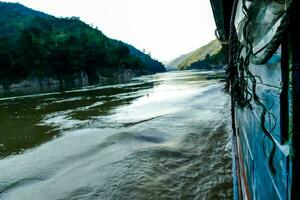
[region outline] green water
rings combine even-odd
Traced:
[[[48,93],[31,95],[27,93],[17,97],[1,97],[0,102],[0,199],[44,200],[53,199],[232,199],[231,161],[230,146],[228,97],[221,92],[222,85],[214,72],[203,72],[187,71],[185,72],[173,72],[137,78],[128,83],[103,86],[95,86],[61,92],[54,90]]]

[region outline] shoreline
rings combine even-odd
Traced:
[[[70,87],[82,87],[91,85],[102,84],[104,85],[112,83],[125,83],[131,80],[132,78],[144,75],[148,75],[152,73],[139,70],[125,69],[127,70],[118,71],[111,74],[111,76],[105,76],[98,72],[95,74],[94,79],[90,79],[87,74],[83,71],[71,75],[60,80],[56,77],[52,76],[43,77],[39,77],[33,76],[19,82],[10,84],[8,88],[5,88],[3,84],[0,84],[0,93],[7,93],[19,91],[33,90],[54,89],[62,89]]]

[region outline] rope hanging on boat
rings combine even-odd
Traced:
[[[288,27],[291,16],[291,10],[293,6],[290,5],[285,13],[280,25],[270,43],[263,48],[260,56],[253,54],[253,38],[252,33],[255,27],[249,17],[248,13],[249,11],[246,5],[246,0],[242,0],[242,11],[245,17],[240,24],[244,23],[242,31],[244,42],[240,42],[238,38],[236,29],[234,24],[239,0],[234,0],[233,9],[230,27],[229,46],[229,55],[228,66],[226,70],[227,81],[226,81],[224,90],[226,93],[230,93],[233,99],[234,106],[242,110],[247,109],[253,110],[252,101],[256,105],[261,108],[260,121],[261,128],[266,137],[268,138],[272,145],[269,155],[267,156],[269,168],[274,175],[276,172],[273,162],[274,155],[276,151],[276,146],[275,141],[271,134],[275,129],[277,121],[275,115],[269,112],[269,111],[264,104],[262,99],[256,94],[257,81],[263,82],[259,76],[253,75],[249,69],[250,63],[259,64],[265,64],[272,56],[276,52],[280,45],[284,34]],[[267,115],[275,120],[275,125],[269,129],[266,126],[266,117]],[[263,148],[265,151],[264,145]]]
[[[272,56],[277,50],[278,49],[289,26],[291,18],[293,14],[294,9],[294,5],[293,5],[295,1],[291,1],[287,7],[287,9],[284,13],[284,15],[278,28],[274,36],[273,36],[271,41],[262,49],[263,51],[262,55],[259,56],[252,54],[251,58],[251,62],[258,65],[263,64],[265,64]],[[277,0],[278,2],[285,3],[285,1],[283,0]]]

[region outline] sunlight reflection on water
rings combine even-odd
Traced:
[[[13,121],[1,121],[2,128],[0,137],[6,139],[0,148],[2,159],[0,163],[0,199],[42,200],[47,199],[232,199],[231,160],[229,138],[229,125],[228,98],[221,92],[222,84],[216,79],[209,80],[205,77],[215,72],[192,72],[186,71],[161,74],[136,78],[133,83],[75,90],[62,94],[38,95],[28,98],[1,100],[0,106],[5,105],[0,115],[3,119],[15,112],[24,118]],[[18,146],[22,141],[26,141],[25,146]],[[5,136],[3,130],[11,130]]]

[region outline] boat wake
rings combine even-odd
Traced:
[[[92,95],[100,96],[97,103],[86,98],[92,94],[88,92],[81,93],[82,99],[69,94],[69,100],[59,101],[54,96],[55,103],[49,103],[49,97],[44,97],[36,107],[43,110],[53,106],[60,106],[53,111],[43,116],[37,124],[41,126],[49,126],[59,132],[56,138],[34,148],[30,148],[24,152],[17,155],[12,155],[0,160],[0,199],[29,200],[58,199],[232,199],[231,160],[229,125],[228,99],[221,91],[222,85],[216,80],[206,80],[205,75],[198,72],[176,72],[144,77],[137,79],[141,84],[133,85],[139,89],[128,91],[130,86],[120,86],[117,92],[112,92],[108,95],[101,94],[101,89]],[[71,101],[76,101],[77,108],[67,107]],[[120,93],[120,88],[124,89],[127,93]]]

